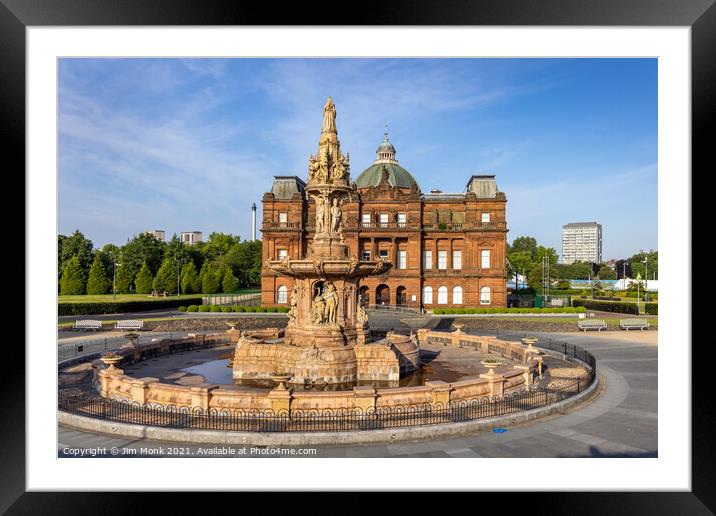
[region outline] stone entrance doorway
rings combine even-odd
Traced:
[[[388,285],[382,284],[376,288],[376,305],[390,305],[390,289]]]
[[[396,305],[401,306],[406,306],[407,304],[407,299],[406,288],[403,286],[399,286],[396,291]]]

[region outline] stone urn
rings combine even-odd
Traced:
[[[286,383],[292,378],[292,373],[284,372],[271,373],[271,379],[278,384],[275,390],[286,390]]]
[[[229,321],[231,322],[226,322],[226,325],[230,328],[226,331],[229,333],[234,333],[236,330],[236,326],[238,325],[238,321]]]
[[[453,323],[452,325],[455,329],[454,333],[464,333],[463,330],[463,329],[465,325],[464,323]]]
[[[488,369],[488,371],[487,375],[490,376],[494,376],[494,370],[501,365],[500,361],[496,359],[487,359],[480,362],[482,365]]]
[[[527,345],[527,347],[526,351],[532,353],[538,352],[538,351],[534,346],[534,344],[539,340],[535,337],[531,336],[532,337],[526,337],[522,339],[522,343],[526,345]]]
[[[114,354],[108,355],[101,357],[101,361],[105,364],[108,372],[113,372],[119,369],[115,366],[121,361],[123,357],[119,355]]]

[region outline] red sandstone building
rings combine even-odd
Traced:
[[[394,305],[430,309],[445,307],[506,307],[506,195],[498,190],[494,175],[473,175],[467,183],[465,192],[457,194],[437,193],[424,194],[411,174],[397,162],[395,149],[386,135],[378,148],[376,161],[356,178],[350,200],[343,204],[344,235],[353,255],[366,260],[382,257],[394,264],[386,275],[369,277],[362,283],[361,293],[367,304]],[[288,257],[298,260],[307,257],[308,244],[314,233],[315,203],[306,197],[304,181],[296,176],[276,176],[271,191],[263,195],[263,262]],[[262,273],[262,304],[275,306],[288,305],[293,283],[291,279],[277,276],[264,266]]]

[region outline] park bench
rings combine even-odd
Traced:
[[[649,324],[648,320],[641,318],[632,318],[630,319],[623,319],[619,321],[620,330],[621,329],[628,331],[630,329],[638,329],[643,330],[648,328]]]
[[[600,331],[603,329],[607,329],[607,323],[602,319],[580,319],[578,322],[578,328],[585,331],[585,334],[588,329],[596,329]]]
[[[72,329],[89,329],[96,330],[102,328],[102,322],[99,320],[77,320],[74,325]]]
[[[143,329],[143,320],[118,320],[114,327],[115,329],[126,330],[139,330]]]

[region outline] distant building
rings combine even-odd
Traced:
[[[197,243],[202,242],[202,232],[198,231],[192,231],[188,232],[182,232],[180,235],[180,241],[187,244],[192,245]]]
[[[150,231],[146,231],[146,233],[153,235],[157,240],[161,241],[165,241],[165,231],[163,230],[148,230]]]
[[[569,223],[563,226],[562,243],[562,263],[566,264],[570,264],[577,261],[586,262],[600,263],[602,259],[602,226],[596,222],[579,222],[577,223]]]

